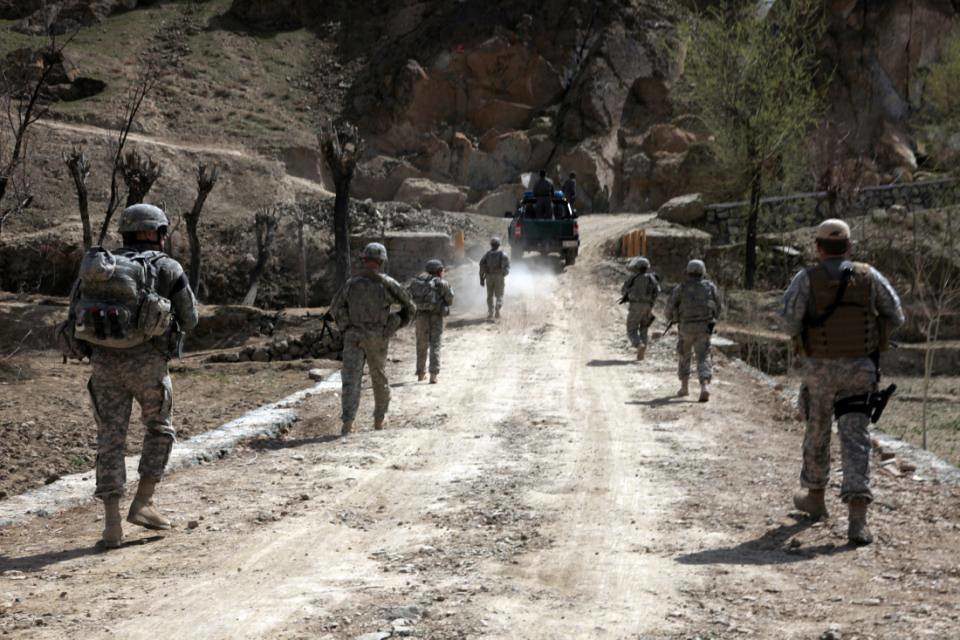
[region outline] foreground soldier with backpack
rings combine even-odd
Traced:
[[[411,280],[407,287],[417,308],[416,325],[416,348],[417,358],[416,373],[419,381],[423,381],[426,376],[428,350],[429,358],[430,384],[436,384],[440,368],[440,359],[445,316],[449,314],[449,309],[454,299],[454,293],[449,283],[443,278],[444,266],[440,260],[432,259],[425,264],[425,272]]]
[[[342,378],[342,435],[346,436],[351,432],[360,401],[361,384],[364,364],[368,365],[375,399],[374,430],[382,430],[390,399],[390,391],[386,374],[386,363],[390,337],[413,320],[416,307],[407,290],[392,278],[382,273],[382,268],[387,259],[387,250],[381,243],[369,243],[362,253],[363,269],[347,281],[336,294],[330,306],[330,312],[343,333]],[[400,306],[398,313],[391,310],[394,305]]]
[[[139,466],[140,482],[126,520],[149,529],[169,529],[170,525],[153,503],[154,490],[162,478],[176,435],[171,420],[172,388],[167,361],[179,355],[183,332],[193,329],[198,321],[195,298],[181,265],[162,251],[168,223],[165,213],[155,206],[140,204],[127,208],[119,220],[124,247],[112,253],[98,246],[89,249],[82,260],[79,277],[73,288],[67,321],[57,331],[65,353],[74,357],[89,356],[92,368],[88,389],[98,430],[95,495],[104,501],[105,526],[101,543],[108,548],[119,547],[123,539],[119,504],[126,484],[125,445],[133,398],[137,400],[146,429]]]
[[[867,509],[873,498],[869,475],[871,444],[869,424],[878,420],[895,386],[879,392],[879,354],[886,346],[888,333],[903,324],[905,319],[898,295],[885,277],[870,265],[848,261],[852,249],[849,226],[841,220],[829,219],[818,225],[815,238],[819,261],[817,265],[798,272],[785,293],[782,317],[786,330],[795,340],[801,360],[803,382],[800,397],[806,424],[800,482],[807,491],[794,496],[794,506],[815,520],[827,517],[825,491],[829,481],[831,427],[836,417],[842,453],[843,480],[840,497],[848,506],[848,541],[855,546],[872,543],[873,537],[867,526]]]
[[[648,259],[643,257],[636,257],[631,260],[628,267],[633,274],[622,284],[620,304],[629,303],[628,315],[626,321],[627,335],[632,345],[637,351],[637,360],[643,360],[648,342],[648,332],[650,325],[654,322],[653,307],[660,292],[659,280],[656,274],[649,271],[650,263]]]

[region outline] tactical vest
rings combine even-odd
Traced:
[[[656,274],[647,272],[638,274],[632,279],[631,285],[628,291],[628,298],[629,302],[638,303],[652,303],[658,288],[658,280]]]
[[[710,322],[716,319],[718,311],[710,281],[702,279],[689,279],[681,284],[679,296],[679,319],[680,323]]]
[[[419,276],[411,280],[407,287],[416,306],[418,311],[424,313],[436,312],[441,310],[442,301],[440,300],[439,285],[436,277],[429,275],[423,276]]]
[[[502,250],[491,250],[486,254],[485,265],[487,274],[492,275],[501,275],[504,271],[504,262],[506,257]]]
[[[378,277],[362,275],[351,279],[347,293],[347,309],[350,326],[368,328],[375,327],[382,328],[386,326],[389,316],[389,303],[385,286]]]
[[[821,326],[812,326],[805,322],[804,329],[804,345],[807,356],[814,358],[848,358],[869,356],[880,349],[880,329],[877,315],[871,306],[871,281],[868,264],[853,263],[853,270],[842,298],[834,311]],[[832,279],[822,264],[807,270],[810,286],[810,301],[807,319],[819,317],[836,300],[841,281],[837,279]]]

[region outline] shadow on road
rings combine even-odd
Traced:
[[[446,328],[451,329],[456,329],[482,325],[489,322],[484,318],[474,318],[472,319],[459,319],[450,321],[446,323]]]
[[[792,524],[780,526],[765,533],[757,539],[748,541],[732,547],[713,549],[677,556],[676,563],[692,565],[725,564],[740,565],[767,565],[788,564],[806,561],[821,556],[828,556],[849,551],[855,548],[849,545],[838,546],[831,543],[808,547],[792,546],[790,542],[795,535],[811,527],[815,523],[808,519],[802,519]]]
[[[279,450],[326,443],[336,441],[342,438],[340,433],[306,438],[296,439],[280,441],[276,440],[256,440],[248,444],[250,448],[256,450]]]
[[[680,397],[675,394],[671,394],[663,397],[647,400],[635,400],[626,402],[625,404],[632,405],[640,405],[655,408],[672,404],[679,404],[689,402],[694,402],[688,397]]]
[[[87,556],[113,551],[96,544],[90,546],[54,551],[50,551],[32,555],[15,558],[0,556],[0,573],[8,571],[35,572],[59,563]],[[121,548],[145,545],[165,538],[161,535],[153,535],[148,537],[124,541]]]
[[[613,359],[603,360],[599,359],[595,359],[588,362],[586,366],[593,367],[625,366],[638,362],[634,359],[620,360]]]

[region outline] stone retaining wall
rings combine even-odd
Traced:
[[[361,268],[360,259],[364,246],[372,241],[384,244],[388,253],[387,274],[401,282],[422,272],[426,261],[437,257],[446,263],[452,259],[452,246],[450,236],[444,233],[388,232],[384,235],[370,236],[351,236],[351,254],[354,270]]]
[[[873,209],[902,205],[914,211],[951,205],[960,203],[960,180],[950,179],[935,180],[864,188],[860,191],[853,206],[844,212],[844,217],[855,217],[865,215]],[[762,209],[759,222],[759,233],[771,233],[815,225],[828,217],[827,192],[809,192],[780,197],[765,198],[760,201]],[[714,204],[706,207],[704,218],[694,226],[711,234],[713,244],[718,245],[739,243],[745,240],[749,202],[739,202]]]

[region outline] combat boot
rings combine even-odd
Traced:
[[[705,381],[700,381],[700,393],[698,401],[704,403],[709,401],[710,395],[709,382]]]
[[[492,311],[488,311],[487,320],[487,322],[493,322],[494,318],[493,311],[491,310]]]
[[[341,436],[346,436],[350,434],[352,430],[353,426],[353,421],[343,421],[341,431]]]
[[[825,489],[810,489],[805,493],[798,493],[794,495],[793,502],[796,509],[803,512],[807,513],[812,520],[818,520],[827,518],[828,514],[825,502]]]
[[[163,517],[154,504],[153,497],[158,480],[153,479],[141,478],[139,483],[137,492],[129,509],[127,521],[149,529],[160,530],[166,530],[171,528],[170,521]]]
[[[101,541],[101,545],[106,548],[117,548],[121,546],[123,537],[120,510],[120,499],[118,495],[111,497],[107,497],[103,499],[105,514],[104,520],[105,524]]]
[[[851,545],[859,546],[868,545],[873,542],[873,537],[867,525],[867,513],[869,501],[863,498],[854,498],[849,501],[848,508],[849,509],[848,516],[849,520],[848,525],[848,540]]]
[[[645,356],[646,347],[645,345],[641,345],[637,347],[637,358],[638,362],[643,360]]]
[[[384,426],[385,419],[383,418],[375,418],[374,425],[374,430],[383,430]]]
[[[495,317],[496,319],[500,319],[501,315],[501,312],[499,308],[498,307],[495,311]]]
[[[689,383],[688,379],[684,378],[685,379],[681,379],[681,385],[680,389],[677,394],[678,397],[684,397],[689,395]]]
[[[432,384],[437,384],[438,380],[438,374],[434,373],[431,373],[429,383]]]
[[[418,373],[417,376],[418,381],[422,382],[423,381],[426,379],[426,374],[424,373]]]

